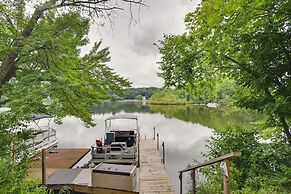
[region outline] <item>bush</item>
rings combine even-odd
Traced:
[[[28,164],[26,161],[22,161],[21,163],[14,165],[10,163],[12,162],[2,158],[0,160],[0,193],[7,194],[43,194],[47,193],[46,188],[44,187],[39,187],[39,183],[36,181],[25,181],[24,179],[27,173],[27,170]]]
[[[281,134],[278,133],[276,138],[272,139],[272,143],[259,143],[259,136],[255,129],[249,130],[247,131],[241,128],[228,127],[228,129],[219,132],[215,132],[215,134],[208,142],[209,153],[205,154],[208,158],[213,158],[232,152],[239,151],[242,153],[241,157],[231,160],[231,169],[230,167],[231,175],[231,187],[232,193],[288,193],[291,189],[291,154],[290,145],[280,141],[279,142]],[[215,168],[211,167],[206,167],[200,170],[207,177],[207,181],[198,186],[198,193],[222,193],[223,189],[223,177],[220,172],[219,165],[215,165]]]

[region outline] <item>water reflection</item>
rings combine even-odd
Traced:
[[[127,113],[133,113],[137,112],[146,113],[150,113],[152,112],[151,109],[140,101],[117,101],[115,102],[106,102],[101,105],[96,105],[91,108],[92,111],[97,113],[100,114],[112,113],[112,112],[116,113],[122,111],[126,112]]]
[[[112,113],[119,114],[124,114],[128,113],[137,115],[139,119],[139,123],[141,131],[141,137],[153,138],[153,126],[160,135],[160,142],[164,141],[166,149],[166,168],[171,178],[173,184],[175,188],[175,192],[178,193],[178,170],[185,168],[194,160],[201,161],[205,160],[200,152],[206,152],[205,144],[205,140],[209,138],[212,134],[214,129],[218,129],[224,127],[227,121],[236,123],[245,124],[256,120],[258,118],[253,113],[241,112],[228,110],[212,109],[203,107],[193,106],[145,106],[141,103],[133,102],[117,102],[111,103],[107,102],[102,105],[93,107],[92,110],[96,113],[93,118],[97,126],[88,128],[84,127],[78,119],[71,117],[66,117],[63,121],[63,125],[59,126],[54,126],[58,129],[57,134],[59,141],[59,147],[70,147],[87,148],[94,144],[96,139],[104,138],[104,119],[112,115]],[[182,182],[187,182],[187,179]]]
[[[204,126],[215,129],[219,130],[224,128],[228,124],[232,124],[244,126],[249,126],[255,121],[261,119],[261,115],[256,114],[255,112],[238,109],[228,108],[210,108],[206,106],[191,105],[185,106],[172,105],[168,106],[154,105],[149,105],[150,109],[154,112],[159,112],[170,118],[174,117],[175,118],[193,123],[198,123]]]

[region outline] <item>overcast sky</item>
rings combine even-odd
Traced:
[[[111,61],[108,65],[112,68],[119,74],[129,79],[132,83],[132,87],[147,87],[152,86],[161,87],[163,84],[163,80],[157,76],[158,68],[156,62],[160,60],[160,56],[157,49],[153,44],[162,39],[164,33],[180,34],[185,31],[184,18],[185,14],[193,10],[197,5],[198,0],[146,0],[145,2],[150,7],[143,7],[133,10],[134,17],[137,23],[131,22],[130,26],[130,15],[128,10],[116,12],[112,25],[107,21],[104,27],[93,27],[89,35],[90,43],[102,39],[102,47],[110,47]],[[85,53],[88,48],[87,48],[83,49]]]

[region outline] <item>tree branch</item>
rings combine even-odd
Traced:
[[[6,20],[15,31],[17,32],[16,28],[12,20],[6,12],[0,11],[0,16],[3,15]]]
[[[259,78],[258,74],[245,66],[245,64],[241,63],[234,59],[226,55],[223,55],[223,59],[224,58],[232,62],[233,63],[237,64],[240,68],[248,73],[253,77],[257,79],[259,79]]]
[[[0,85],[5,83],[9,81],[14,76],[17,69],[16,63],[19,57],[19,54],[24,45],[23,46],[23,41],[28,37],[29,37],[37,24],[39,20],[46,10],[55,9],[68,6],[75,7],[81,7],[93,10],[98,17],[98,12],[106,12],[107,18],[110,15],[106,11],[110,11],[118,9],[122,10],[122,8],[108,4],[106,3],[113,0],[81,0],[77,1],[57,0],[49,0],[36,8],[30,19],[23,29],[21,33],[15,40],[12,45],[10,51],[6,55],[6,56],[2,62],[0,68]],[[145,5],[142,0],[119,0],[127,3],[134,4]],[[59,5],[57,3],[60,1]]]

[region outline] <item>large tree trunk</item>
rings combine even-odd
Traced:
[[[291,134],[289,128],[290,128],[286,120],[284,115],[277,115],[277,118],[279,118],[282,128],[283,126],[283,131],[285,134],[287,138],[288,143],[291,145]],[[276,100],[275,99],[268,89],[269,88],[266,88],[264,89],[265,93],[269,99],[272,103],[276,103]]]
[[[23,30],[19,36],[14,42],[10,50],[6,55],[0,67],[0,85],[1,85],[8,82],[13,76],[14,78],[17,68],[16,63],[19,57],[19,54],[24,45],[23,46],[23,41],[30,36],[38,21],[43,14],[50,6],[55,4],[58,0],[52,0],[36,8],[29,21],[25,26]]]
[[[286,121],[285,117],[283,116],[281,116],[280,119],[280,121],[282,125],[285,135],[286,134],[289,144],[291,145],[291,136],[290,129],[288,128],[290,128]]]

